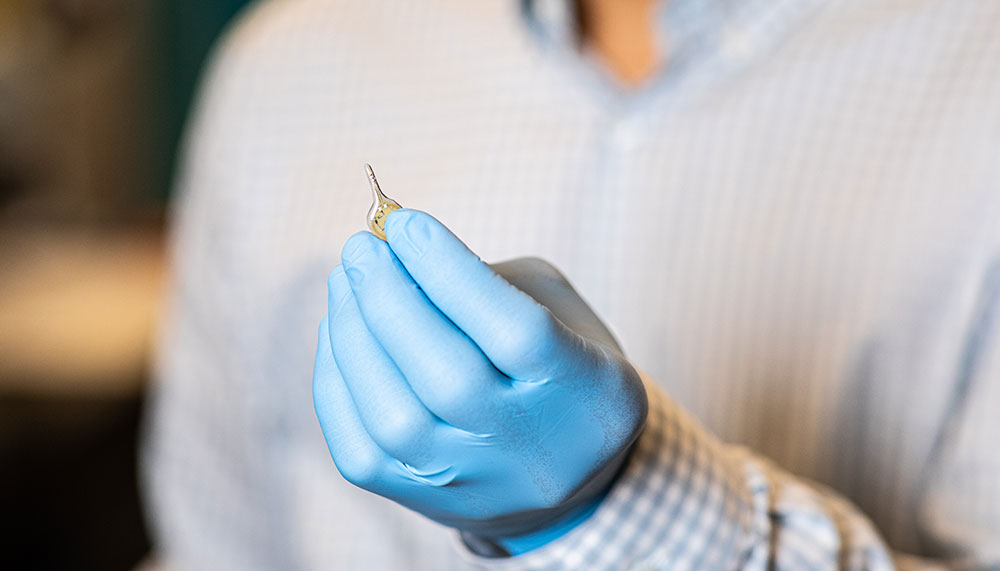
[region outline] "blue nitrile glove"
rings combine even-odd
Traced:
[[[329,277],[329,313],[321,328],[314,377],[315,408],[334,461],[344,477],[355,485],[393,500],[439,522],[520,553],[560,536],[590,514],[600,501],[646,421],[647,403],[641,380],[601,322],[558,272],[538,259],[515,260],[490,268],[444,226],[424,212],[402,209],[389,214],[386,227],[388,244],[364,231],[351,237],[343,247],[342,262]]]

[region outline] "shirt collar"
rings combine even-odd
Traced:
[[[822,0],[661,0],[656,8],[655,31],[657,46],[663,61],[676,61],[696,55],[719,54],[730,60],[744,61],[761,54],[772,47],[797,23],[807,7],[817,5]],[[577,41],[576,3],[572,0],[521,0],[522,13],[529,26],[542,41],[573,48]]]

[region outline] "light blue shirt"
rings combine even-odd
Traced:
[[[190,133],[175,222],[173,287],[161,341],[143,468],[159,558],[177,569],[455,569],[470,566],[510,569],[766,569],[1000,566],[1000,43],[998,2],[963,0],[670,1],[658,11],[656,32],[667,63],[641,90],[624,90],[574,47],[570,16],[562,2],[329,0],[271,0],[250,10],[217,50]],[[476,556],[452,531],[342,481],[329,457],[312,408],[310,384],[316,325],[325,310],[325,281],[347,236],[362,228],[369,198],[362,164],[372,162],[387,195],[437,216],[488,262],[528,255],[543,257],[561,269],[617,335],[629,359],[644,372],[652,401],[649,424],[610,495],[584,524],[542,548],[511,559]]]

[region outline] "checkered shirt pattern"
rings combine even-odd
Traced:
[[[253,6],[226,36],[211,63],[187,141],[174,219],[172,287],[160,341],[143,458],[144,483],[159,560],[174,569],[912,569],[1000,567],[1000,42],[998,3],[979,0],[672,0],[657,7],[656,34],[666,65],[637,91],[620,86],[574,43],[570,5],[558,0],[514,1],[269,0]],[[372,162],[387,195],[437,216],[488,262],[529,255],[548,259],[565,274],[613,331],[645,380],[651,403],[649,421],[608,496],[590,518],[561,538],[518,557],[490,558],[472,552],[455,532],[342,480],[331,461],[313,411],[310,386],[316,326],[326,310],[325,283],[347,236],[362,228],[369,197],[362,164]]]

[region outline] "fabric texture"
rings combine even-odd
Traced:
[[[671,0],[658,11],[658,40],[668,62],[647,85],[631,92],[618,85],[573,46],[566,7],[558,2],[284,0],[260,3],[245,15],[216,52],[189,135],[174,226],[172,292],[161,340],[143,466],[154,534],[163,562],[175,569],[675,569],[996,568],[1000,556],[1000,201],[1000,4],[976,0],[836,0],[760,2]],[[372,163],[386,192],[403,205],[431,212],[487,261],[538,255],[561,270],[616,335],[627,356],[646,375],[651,417],[622,475],[598,510],[579,528],[539,549],[514,558],[477,557],[448,529],[344,482],[331,461],[312,408],[310,384],[318,318],[326,310],[325,282],[348,235],[362,228],[370,200],[363,163]]]

